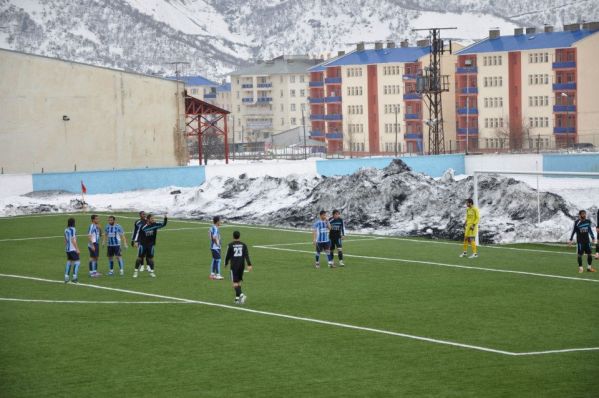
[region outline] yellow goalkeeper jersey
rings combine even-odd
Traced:
[[[466,216],[466,225],[469,226],[475,225],[476,226],[478,225],[480,218],[479,208],[473,206],[468,208],[467,207]]]

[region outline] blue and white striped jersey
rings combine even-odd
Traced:
[[[124,231],[120,224],[116,224],[112,225],[108,224],[105,228],[105,231],[107,239],[107,246],[120,246],[121,242],[121,235],[123,235]]]
[[[221,248],[221,244],[220,233],[219,228],[215,225],[211,226],[211,227],[209,231],[209,235],[211,240],[211,249],[219,249]],[[217,240],[218,244],[214,241]]]
[[[324,221],[319,219],[313,224],[313,228],[316,232],[316,241],[320,243],[325,242],[329,242],[330,238],[329,237],[330,223],[326,220]]]
[[[77,250],[73,244],[73,238],[76,242],[76,229],[73,227],[69,227],[64,230],[65,241],[65,251],[68,252],[72,252]]]
[[[91,243],[99,243],[100,239],[100,233],[101,235],[100,229],[96,224],[92,223],[89,228],[88,231],[88,236],[91,235]]]

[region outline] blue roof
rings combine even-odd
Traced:
[[[179,76],[179,80],[184,82],[188,86],[212,86],[216,87],[221,85],[220,84],[198,75],[199,76]],[[170,76],[166,78],[173,80],[177,80],[177,77]]]
[[[231,90],[231,83],[225,83],[223,84],[218,86],[216,89],[217,92],[230,92]]]
[[[532,34],[525,34],[517,36],[503,36],[493,39],[488,38],[478,42],[455,53],[459,55],[492,52],[497,52],[520,51],[549,48],[566,48],[571,46],[576,42],[597,32],[586,30],[580,30],[578,31],[567,31],[546,33],[544,32]]]
[[[430,54],[431,46],[427,46],[425,47],[411,47],[389,48],[377,50],[372,49],[361,51],[355,51],[330,62],[325,64],[324,67],[351,65],[364,65],[386,63],[395,63],[416,62],[422,57]]]

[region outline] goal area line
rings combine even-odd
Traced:
[[[516,357],[521,356],[536,356],[563,353],[586,351],[599,351],[599,347],[585,347],[523,352],[515,352],[445,340],[397,332],[381,329],[359,326],[345,323],[329,321],[312,318],[258,310],[242,307],[197,300],[176,297],[143,292],[127,289],[113,288],[104,286],[80,283],[71,287],[82,287],[99,289],[162,299],[164,300],[190,304],[197,304],[212,307],[244,312],[247,313],[317,324],[359,331],[393,336],[441,345],[449,346],[477,351]],[[7,274],[0,273],[0,277],[21,279],[49,283],[65,284],[63,281],[21,275]]]

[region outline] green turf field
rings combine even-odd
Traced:
[[[461,246],[453,242],[348,235],[345,244],[346,268],[314,270],[310,235],[303,231],[276,230],[272,228],[224,225],[221,232],[226,242],[237,228],[250,249],[254,271],[245,275],[244,292],[249,297],[245,307],[234,306],[230,281],[209,281],[208,223],[172,220],[158,235],[155,279],[144,273],[132,279],[135,250],[126,251],[126,275],[93,279],[87,276],[86,232],[89,216],[76,215],[82,258],[79,285],[62,283],[65,259],[62,234],[66,224],[66,214],[0,219],[0,396],[59,396],[324,397],[599,397],[599,274],[577,274],[576,258],[571,249],[543,245],[481,248],[479,259],[460,259]],[[118,220],[130,235],[135,217],[123,213]],[[105,274],[108,267],[103,247],[99,270]]]

